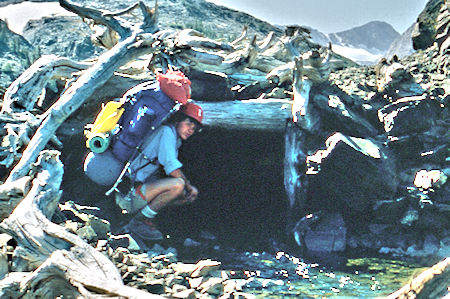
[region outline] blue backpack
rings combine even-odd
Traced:
[[[176,109],[176,102],[167,96],[160,88],[158,82],[144,82],[127,91],[123,97],[124,104],[123,107],[125,109],[118,123],[117,129],[113,132],[110,149],[115,158],[124,163],[135,158],[140,151],[140,147],[145,139],[144,137],[149,135],[149,133],[155,130],[172,111]]]

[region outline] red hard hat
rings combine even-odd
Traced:
[[[196,120],[201,124],[202,124],[203,116],[203,111],[201,107],[191,102],[187,102],[187,103],[181,106],[180,111],[186,115]]]

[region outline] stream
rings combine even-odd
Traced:
[[[244,292],[252,294],[259,298],[314,298],[323,297],[372,298],[386,296],[396,291],[411,280],[415,276],[428,266],[411,261],[404,261],[387,257],[337,257],[326,257],[333,260],[324,264],[311,262],[306,262],[300,258],[279,250],[275,255],[263,252],[224,253],[220,258],[224,269],[234,269],[236,274],[250,279],[243,289]]]

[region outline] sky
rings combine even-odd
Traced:
[[[211,2],[245,12],[273,24],[284,25],[291,25],[295,24],[308,26],[318,30],[324,33],[332,33],[342,31],[363,25],[371,21],[384,21],[392,25],[396,31],[401,34],[407,30],[416,20],[420,13],[425,7],[427,0],[206,0]]]
[[[76,15],[69,12],[60,6],[58,2],[39,3],[26,1],[19,4],[8,5],[0,8],[0,19],[7,20],[9,29],[17,33],[21,34],[22,30],[26,23],[30,19],[38,19],[44,16],[55,15]]]
[[[392,25],[400,34],[407,30],[409,26],[413,24],[425,6],[427,0],[206,0],[214,3],[243,11],[273,24],[284,25],[291,25],[295,24],[308,26],[325,33],[337,32],[363,25],[371,21],[384,21]],[[58,2],[48,3],[36,3],[28,1],[17,5],[10,5],[0,8],[0,18],[8,20],[9,28],[20,34],[26,22],[31,18],[37,18],[51,14],[66,15],[70,13],[59,6]]]

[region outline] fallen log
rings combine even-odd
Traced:
[[[9,217],[0,224],[0,231],[11,235],[17,244],[14,252],[12,272],[34,271],[20,282],[21,288],[31,298],[39,297],[54,298],[62,295],[70,297],[75,297],[81,295],[85,297],[92,297],[96,294],[105,294],[109,296],[119,296],[127,298],[161,298],[142,291],[131,288],[124,285],[119,271],[112,262],[103,254],[96,250],[76,235],[70,233],[62,227],[48,220],[54,213],[61,195],[60,187],[63,173],[63,166],[59,159],[59,151],[43,151],[34,167],[35,176],[31,189]]]
[[[284,132],[285,129],[286,119],[290,118],[290,109],[291,101],[284,99],[265,99],[261,100],[248,100],[238,101],[216,102],[198,102],[204,111],[204,123],[207,127],[245,130],[249,129],[275,131]]]
[[[386,297],[386,299],[421,298],[443,298],[448,296],[449,292],[448,288],[450,279],[450,258],[447,258],[430,268],[424,271],[417,276],[409,283],[402,287],[402,288]]]

